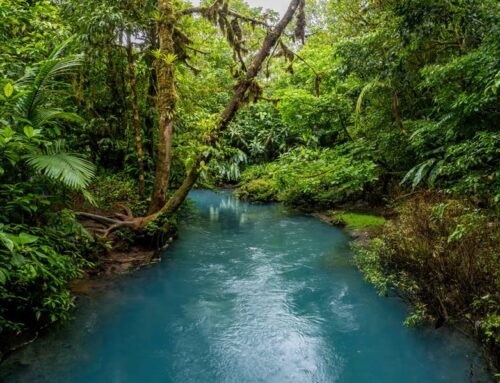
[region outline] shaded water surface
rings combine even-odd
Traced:
[[[75,320],[56,329],[9,359],[0,368],[0,382],[124,383],[249,382],[357,382],[467,382],[478,380],[482,362],[477,349],[458,335],[432,330],[411,330],[401,325],[407,311],[399,300],[378,297],[350,263],[349,239],[342,231],[324,224],[313,218],[288,212],[280,205],[255,206],[236,201],[230,194],[199,191],[190,194],[197,210],[182,221],[180,237],[166,253],[161,264],[123,278],[105,291],[80,303]]]

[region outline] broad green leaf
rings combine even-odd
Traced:
[[[30,126],[25,126],[23,130],[24,130],[24,134],[29,138],[30,138],[34,137],[36,133],[34,128]]]
[[[12,95],[14,91],[14,88],[12,84],[11,83],[7,83],[4,87],[4,93],[7,98],[10,98]]]
[[[14,242],[4,233],[0,232],[0,240],[6,248],[10,251],[12,251],[14,248]]]
[[[12,256],[10,263],[14,266],[20,266],[25,263],[26,260],[25,259],[22,255],[15,253]]]
[[[18,244],[23,245],[37,242],[39,238],[40,237],[35,236],[25,233],[21,233],[18,237]]]

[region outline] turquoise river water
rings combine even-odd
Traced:
[[[406,312],[405,305],[397,299],[379,297],[352,264],[348,235],[311,217],[289,211],[280,205],[252,205],[237,201],[228,193],[197,191],[190,194],[196,210],[183,219],[180,228],[180,237],[166,252],[160,264],[122,278],[103,291],[80,301],[73,321],[53,329],[36,342],[10,357],[0,367],[0,382],[56,383],[185,383],[322,382],[369,383],[413,382],[418,383],[488,381],[478,347],[447,329],[409,329],[402,325]]]

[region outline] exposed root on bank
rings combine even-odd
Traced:
[[[74,212],[78,217],[85,218],[100,224],[103,227],[94,227],[87,225],[86,226],[94,232],[106,239],[109,238],[112,233],[121,228],[128,228],[137,231],[143,227],[144,217],[134,218],[132,212],[128,207],[121,205],[126,214],[116,213],[111,217],[98,214],[83,212]]]

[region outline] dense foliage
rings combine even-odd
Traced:
[[[0,98],[0,174],[2,181],[0,188],[0,198],[2,205],[0,212],[0,332],[24,329],[25,325],[50,322],[66,317],[72,302],[67,283],[81,274],[82,267],[90,263],[83,258],[92,245],[92,240],[70,212],[54,213],[55,209],[60,210],[68,200],[68,195],[74,191],[85,192],[94,174],[94,166],[81,155],[69,152],[64,139],[63,129],[68,125],[81,123],[81,118],[77,114],[64,110],[67,85],[62,79],[72,73],[80,64],[80,58],[72,55],[63,56],[63,51],[68,46],[66,42],[54,49],[45,60],[33,64],[32,68],[27,68],[23,76],[15,81],[8,78],[2,79],[3,93]]]
[[[243,105],[254,99],[261,91],[256,79],[265,61],[270,62],[271,48],[281,36],[281,32],[270,35],[266,31],[279,20],[276,13],[252,9],[242,1],[218,2],[195,9],[188,1],[133,1],[93,0],[89,2],[40,0],[31,1],[1,0],[0,8],[0,337],[30,327],[38,327],[65,317],[73,303],[67,283],[77,277],[96,260],[94,251],[104,248],[111,252],[123,241],[143,243],[145,235],[163,239],[161,232],[170,232],[175,213],[198,178],[201,184],[211,185],[240,178],[240,166],[248,160],[244,151],[219,140],[219,134]],[[302,0],[293,0],[291,11],[276,28],[283,30],[291,21]],[[189,180],[189,185],[173,195],[169,189],[182,185]],[[224,121],[220,112],[232,106]],[[1,341],[0,354],[6,345]],[[258,68],[253,73],[248,67]]]
[[[468,1],[451,3],[444,1],[415,2],[399,0],[384,2],[325,2],[320,16],[312,18],[310,25],[312,35],[288,69],[290,75],[271,76],[271,96],[278,100],[276,109],[289,134],[308,147],[332,147],[353,141],[365,146],[380,171],[381,190],[385,190],[387,182],[402,183],[405,188],[429,187],[448,190],[486,207],[498,207],[500,142],[498,132],[499,108],[497,89],[499,82],[499,56],[498,3],[491,1]],[[252,138],[253,148],[266,143],[255,134]],[[257,113],[255,125],[272,132],[260,123]],[[249,124],[244,120],[242,128]]]
[[[0,334],[66,317],[72,301],[67,282],[81,275],[97,247],[95,237],[109,249],[108,236],[123,227],[130,242],[170,221],[192,187],[237,184],[239,197],[260,202],[279,201],[310,210],[389,205],[395,207],[400,218],[387,224],[384,233],[357,257],[369,280],[381,287],[398,290],[414,308],[410,321],[427,317],[442,321],[469,320],[489,344],[499,346],[498,257],[498,216],[500,209],[500,149],[499,116],[500,56],[499,3],[492,0],[306,0],[290,0],[296,7],[276,40],[267,30],[279,20],[277,13],[249,7],[244,1],[202,1],[198,9],[188,1],[49,0],[0,0]],[[93,237],[77,222],[94,215]]]
[[[75,219],[71,212],[63,212],[57,215],[47,215],[43,227],[30,225],[14,224],[0,226],[0,241],[2,245],[0,253],[0,331],[16,331],[23,330],[25,325],[36,326],[36,322],[43,323],[52,322],[62,319],[68,318],[68,311],[74,304],[67,286],[68,282],[81,276],[81,269],[89,265],[89,261],[82,256],[89,253],[93,245],[93,240]]]
[[[500,343],[498,308],[500,304],[500,283],[498,266],[500,262],[500,228],[498,222],[492,221],[488,215],[470,204],[433,195],[423,195],[414,198],[400,208],[398,220],[386,224],[382,235],[370,243],[368,247],[358,249],[357,262],[369,281],[375,285],[383,295],[392,291],[403,297],[412,306],[412,312],[406,321],[410,324],[417,324],[426,319],[433,319],[437,327],[448,321],[467,321],[496,352]]]
[[[248,168],[243,177],[244,184],[238,189],[238,194],[241,198],[265,202],[274,201],[284,201],[294,205],[306,208],[312,206],[317,207],[325,207],[364,197],[371,185],[377,181],[379,170],[371,158],[371,151],[360,142],[356,144],[344,144],[333,149],[297,147],[280,156],[277,161],[262,165],[256,165]]]
[[[499,125],[500,107],[498,92],[500,64],[499,4],[493,1],[332,1],[310,3],[309,38],[285,71],[270,76],[267,98],[273,100],[274,115],[281,117],[272,128],[262,124],[258,113],[253,114],[254,122],[235,120],[234,132],[250,131],[244,149],[252,163],[243,173],[239,194],[242,198],[261,201],[281,201],[309,209],[351,207],[392,203],[400,218],[387,224],[385,232],[365,249],[358,249],[357,261],[370,282],[403,295],[413,309],[407,324],[417,324],[422,319],[431,319],[441,323],[466,321],[493,350],[497,350],[500,341],[498,282],[498,235],[500,147]],[[245,148],[266,147],[266,138],[284,130],[288,134],[277,136],[284,151],[271,163],[259,153]],[[248,125],[259,126],[259,134],[253,134]],[[430,189],[441,196],[425,192]]]

